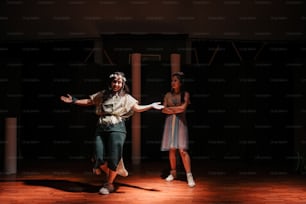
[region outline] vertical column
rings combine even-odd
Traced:
[[[5,167],[4,172],[7,174],[16,174],[17,172],[17,126],[17,122],[16,118],[6,118],[5,123],[6,123],[5,134],[5,142],[6,140],[5,147]]]
[[[172,53],[171,56],[171,73],[178,72],[179,72],[181,68],[180,65],[180,54],[174,53]]]
[[[134,113],[134,114],[132,118],[132,126],[131,130],[132,132],[132,163],[137,165],[140,164],[141,158],[141,114],[139,113]],[[141,103],[141,54],[139,53],[136,53],[132,54],[132,61],[131,59],[132,67],[132,93],[135,98]]]

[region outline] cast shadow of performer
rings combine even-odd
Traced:
[[[93,193],[97,193],[101,187],[100,185],[94,185],[80,182],[64,180],[53,180],[43,179],[41,180],[23,180],[23,182],[27,185],[48,187],[67,192],[80,192]],[[121,186],[143,190],[149,191],[153,191],[157,192],[160,190],[155,189],[145,188],[138,186],[121,183],[115,183],[115,187],[117,190]]]

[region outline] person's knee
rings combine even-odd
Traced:
[[[184,157],[188,154],[186,150],[182,149],[179,150],[181,156]]]

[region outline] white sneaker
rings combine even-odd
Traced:
[[[187,178],[188,186],[190,187],[194,187],[196,185],[194,181],[193,177],[191,173],[187,173]]]
[[[99,191],[100,194],[104,195],[108,195],[110,193],[108,189],[106,187],[102,187]]]
[[[114,192],[115,188],[114,188],[113,184],[105,184],[99,191],[99,193],[103,195],[107,195],[113,192]]]
[[[169,182],[174,180],[175,179],[173,175],[171,174],[169,175],[168,176],[165,180]]]

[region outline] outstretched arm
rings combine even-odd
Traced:
[[[154,102],[154,103],[147,105],[140,105],[136,104],[133,106],[133,110],[136,112],[143,112],[149,110],[153,108],[157,110],[160,110],[164,108],[164,106],[159,104],[161,103],[159,102]]]
[[[71,103],[82,106],[89,106],[94,105],[93,101],[90,99],[78,99],[74,97],[69,94],[66,95],[68,96],[61,96],[60,98],[63,102],[67,103]]]

